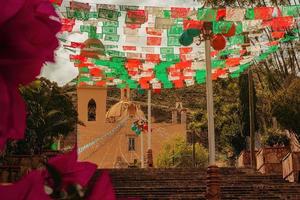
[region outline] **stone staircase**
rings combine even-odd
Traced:
[[[109,169],[113,184],[115,187],[118,198],[139,197],[143,199],[182,199],[186,200],[191,199],[196,199],[200,200],[205,199],[206,183],[206,169]],[[284,181],[280,175],[265,175],[255,172],[250,172],[250,170],[242,170],[234,168],[220,168],[221,178],[221,200],[257,200],[261,199],[268,200],[300,200],[300,184],[290,183]]]

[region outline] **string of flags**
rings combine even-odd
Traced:
[[[196,83],[200,84],[205,82],[206,76],[203,44],[198,36],[203,27],[204,22],[211,21],[214,37],[210,40],[214,49],[211,53],[212,75],[213,80],[229,77],[236,77],[252,65],[263,61],[287,43],[294,41],[299,41],[299,25],[300,5],[273,7],[241,8],[177,8],[173,7],[169,8],[154,7],[80,3],[72,0],[68,6],[62,6],[62,0],[51,0],[61,14],[62,28],[60,38],[62,42],[62,47],[70,51],[70,59],[79,70],[80,74],[78,81],[78,85],[111,86],[115,85],[120,88],[128,87],[134,89],[139,88],[146,89],[179,88],[192,85]],[[75,33],[80,34],[83,38],[101,41],[102,45],[89,45],[83,42],[70,41],[68,36]],[[184,34],[190,34],[194,36],[193,41],[188,41],[191,45],[187,47],[181,45],[180,38]],[[86,53],[81,53],[86,49],[93,50],[93,55],[98,54],[102,56],[92,56]]]

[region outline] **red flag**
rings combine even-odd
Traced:
[[[211,53],[211,57],[215,57],[218,53],[218,51],[212,51]]]
[[[125,65],[126,68],[129,69],[136,68],[140,68],[142,64],[140,60],[136,59],[128,59]]]
[[[74,66],[79,68],[83,67],[87,67],[94,66],[94,64],[93,63],[81,62],[79,63],[74,63]]]
[[[136,51],[136,46],[123,46],[123,50],[125,51],[128,50],[132,51]]]
[[[82,43],[76,42],[71,42],[71,47],[76,48],[83,48],[86,46]]]
[[[158,54],[146,54],[146,60],[147,62],[158,63],[160,62],[160,55]]]
[[[272,15],[274,8],[275,7],[258,7],[254,8],[254,13],[255,19],[259,19],[266,20],[272,19]]]
[[[276,39],[283,38],[285,34],[285,32],[273,32],[271,33],[272,37],[272,38]]]
[[[180,50],[180,54],[186,54],[192,52],[193,48],[191,47],[180,47],[179,52]]]
[[[193,20],[184,20],[183,23],[184,30],[191,29],[202,29],[203,27],[204,22],[203,21]]]
[[[157,36],[161,36],[162,34],[162,30],[161,29],[157,29],[149,27],[146,27],[146,30],[147,34]]]
[[[226,9],[224,8],[220,8],[219,10],[218,8],[216,20],[218,21],[223,19],[226,15]]]
[[[152,46],[160,46],[161,44],[162,38],[160,37],[147,37],[147,45]]]
[[[56,5],[61,6],[63,0],[51,0],[49,1],[53,4],[58,4]]]
[[[247,50],[242,49],[241,51],[240,49],[240,56],[245,55],[243,54],[247,53]]]
[[[240,64],[240,59],[242,58],[227,58],[226,61],[226,66],[231,67],[232,67],[236,66]]]
[[[179,8],[171,7],[171,17],[174,18],[186,18],[188,14],[190,9],[188,8]]]
[[[271,22],[271,26],[274,31],[283,31],[292,27],[294,23],[294,17],[290,16],[283,16],[285,17],[280,17],[274,18]]]
[[[91,70],[90,68],[90,73],[92,76],[99,77],[102,75],[101,70],[98,68],[92,68]]]
[[[71,19],[63,18],[60,20],[62,25],[61,30],[62,33],[64,31],[71,32],[75,24],[75,19]]]
[[[105,86],[106,85],[106,81],[98,81],[94,84],[97,86]]]
[[[279,43],[279,41],[272,41],[265,44],[268,46],[272,46],[280,44]]]
[[[191,68],[192,62],[190,61],[185,61],[177,63],[176,62],[175,67],[176,69],[180,69]]]
[[[181,88],[185,85],[184,84],[183,80],[179,79],[180,80],[174,80],[173,82],[175,86],[175,88]]]
[[[126,27],[129,28],[134,29],[141,28],[141,24],[126,24]]]
[[[128,10],[127,12],[126,23],[129,24],[139,24],[139,25],[144,23],[148,20],[148,16],[146,12],[144,11],[146,10]]]
[[[70,60],[78,60],[82,62],[86,62],[87,60],[87,58],[83,56],[79,55],[71,55],[69,56]]]

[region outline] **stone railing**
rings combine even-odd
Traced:
[[[243,150],[239,155],[237,160],[237,164],[236,162],[238,168],[247,168],[251,167],[251,160],[250,151],[248,150]],[[259,151],[255,151],[255,155],[257,152]]]
[[[289,150],[285,147],[266,147],[259,150],[256,155],[257,161],[257,170],[263,174],[282,174],[282,164],[281,162],[284,157],[289,153]]]
[[[17,181],[18,179],[26,174],[30,171],[34,169],[44,168],[44,162],[51,157],[55,156],[61,153],[62,152],[56,151],[46,151],[39,155],[12,155],[4,157],[0,165],[0,183],[4,183]]]
[[[283,178],[288,181],[291,182],[298,182],[299,180],[300,162],[300,152],[292,152],[288,154],[282,159],[282,160]]]

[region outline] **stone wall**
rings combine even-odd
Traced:
[[[300,152],[291,152],[282,159],[282,160],[283,178],[288,181],[291,182],[299,182],[300,161]]]
[[[60,153],[60,152],[56,151],[53,151],[49,152],[45,152],[41,155],[21,155],[5,156],[1,162],[0,165],[0,183],[5,183],[14,182],[18,180],[23,176],[29,173],[31,170],[43,168],[44,166],[43,162],[47,161],[47,159]]]
[[[268,148],[263,148],[258,151],[256,155],[257,161],[257,170],[262,173],[265,174],[282,174],[282,164],[281,162],[283,158],[287,155],[289,151],[287,148],[283,147],[272,147]]]

